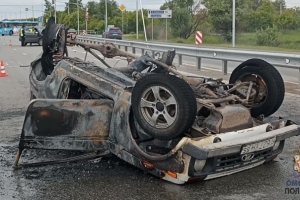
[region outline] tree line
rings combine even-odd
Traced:
[[[165,38],[166,31],[165,30],[166,24],[168,27],[168,35],[175,38],[187,39],[194,35],[195,31],[201,30],[206,34],[217,34],[224,40],[228,42],[232,41],[232,14],[233,0],[203,0],[202,4],[204,8],[198,4],[193,0],[170,0],[159,7],[162,9],[170,8],[173,12],[172,18],[167,21],[164,19],[153,19],[154,34],[153,35],[154,39]],[[276,33],[280,31],[297,30],[300,24],[300,7],[290,8],[286,8],[285,0],[236,0],[236,34],[251,33],[257,34],[257,43],[267,43],[262,45],[272,45],[276,39]],[[90,1],[84,7],[81,0],[79,0],[79,15],[80,25],[79,29],[82,30],[86,28],[85,21],[85,11],[88,7],[89,18],[88,19],[88,30],[98,29],[101,34],[105,27],[105,0],[95,1]],[[113,0],[107,0],[108,12],[108,24],[117,26],[121,28],[124,34],[135,33],[136,29],[136,11],[124,11],[122,21],[122,13],[117,2]],[[57,22],[66,24],[71,28],[77,29],[77,0],[70,0],[66,5],[65,10],[57,12]],[[148,19],[148,11],[143,9],[144,18],[147,31],[147,36],[151,38],[152,19]],[[44,21],[54,13],[54,6],[47,0],[45,0],[45,10]],[[139,10],[139,23],[138,21],[139,30],[143,33],[143,25],[141,13]]]

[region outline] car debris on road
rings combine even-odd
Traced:
[[[25,116],[15,166],[23,166],[18,164],[22,151],[27,148],[76,150],[91,152],[98,152],[102,155],[112,154],[137,167],[165,180],[178,184],[220,177],[255,167],[271,161],[283,151],[285,139],[299,135],[299,126],[292,121],[280,119],[266,123],[264,119],[276,112],[283,102],[285,90],[282,78],[274,66],[262,60],[250,59],[238,66],[232,73],[228,84],[223,83],[221,79],[185,76],[176,70],[172,63],[176,54],[175,50],[164,52],[159,59],[147,54],[140,56],[121,50],[111,43],[95,44],[80,42],[73,38],[67,38],[67,30],[64,25],[55,24],[52,18],[48,20],[43,41],[43,52],[30,65],[31,71],[29,76],[31,100]],[[103,65],[68,56],[67,44],[78,45],[101,61]],[[118,56],[127,58],[129,65],[122,67],[111,67],[93,51],[99,51],[106,59]]]

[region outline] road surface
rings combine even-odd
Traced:
[[[167,200],[180,199],[223,199],[233,200],[256,199],[299,199],[300,195],[285,194],[286,182],[292,180],[300,181],[300,179],[292,178],[292,174],[300,175],[293,170],[293,151],[300,146],[300,137],[287,139],[284,151],[274,162],[243,172],[214,180],[182,186],[172,184],[152,176],[114,157],[97,160],[30,168],[13,171],[12,166],[17,149],[17,143],[21,130],[24,117],[29,101],[29,83],[28,78],[29,68],[18,66],[29,64],[37,55],[41,51],[41,47],[37,46],[20,47],[19,42],[13,39],[12,46],[8,47],[10,37],[0,37],[0,60],[4,60],[8,77],[0,78],[0,199],[6,200],[17,199],[29,199],[33,200],[44,199],[88,199],[162,199]],[[300,124],[300,97],[289,93],[285,98],[283,105],[270,119],[274,119],[280,116],[287,117]],[[20,162],[33,162],[71,156],[75,152],[30,150],[26,151]],[[70,49],[71,56],[84,57],[82,49],[75,47]],[[118,62],[117,65],[124,61],[109,60],[111,64]]]

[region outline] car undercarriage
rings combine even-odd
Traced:
[[[268,123],[263,119],[276,112],[283,102],[285,93],[283,79],[275,67],[265,61],[253,58],[240,64],[231,74],[229,84],[220,79],[185,75],[179,72],[173,64],[173,60],[176,54],[176,50],[169,50],[157,58],[148,54],[137,55],[122,50],[112,43],[96,44],[81,42],[74,38],[67,38],[67,30],[64,25],[56,24],[50,19],[45,30],[43,45],[43,53],[31,63],[30,84],[31,100],[24,121],[15,167],[23,166],[18,164],[22,151],[29,148],[78,150],[92,152],[97,151],[113,154],[137,167],[165,180],[178,184],[199,180],[214,178],[245,170],[273,160],[283,150],[285,138],[299,135],[299,126],[289,120],[279,119]],[[67,44],[80,46],[100,61],[103,65],[68,56]],[[93,51],[99,51],[105,58],[125,57],[129,65],[122,67],[112,67]]]

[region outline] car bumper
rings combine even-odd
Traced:
[[[184,146],[182,150],[189,158],[186,162],[188,163],[185,170],[186,174],[177,174],[177,178],[166,175],[164,179],[177,184],[183,184],[195,180],[206,180],[220,177],[232,174],[252,168],[263,164],[274,159],[277,155],[281,153],[284,147],[285,139],[295,136],[300,135],[300,126],[296,125],[291,125],[278,129],[250,137],[223,142],[209,144],[201,146],[201,148],[190,143]],[[252,152],[242,154],[241,151],[244,146],[259,143],[273,138],[275,144],[267,148]]]
[[[111,36],[107,36],[107,39],[122,39],[122,36],[115,35],[117,36],[112,35]]]

